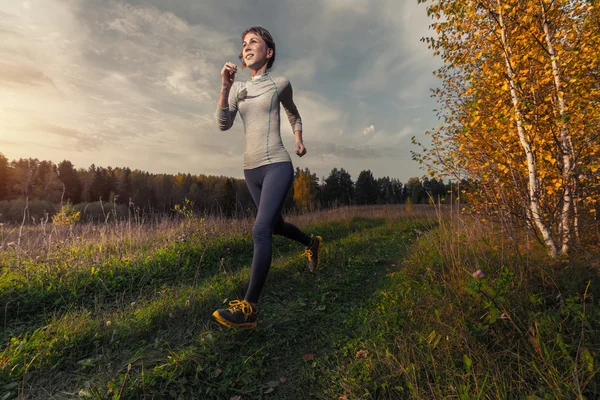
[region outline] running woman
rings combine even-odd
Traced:
[[[276,53],[275,44],[269,32],[261,27],[253,27],[242,33],[242,49],[239,55],[243,68],[250,68],[251,81],[236,82],[237,65],[227,61],[221,71],[221,89],[217,112],[217,123],[221,132],[230,129],[239,110],[245,132],[244,174],[246,183],[258,211],[252,231],[254,248],[249,285],[244,299],[231,301],[229,308],[216,310],[212,315],[220,324],[232,328],[256,328],[258,301],[270,268],[272,259],[272,234],[280,235],[299,242],[306,246],[303,254],[307,256],[309,271],[317,271],[323,239],[319,236],[309,236],[294,225],[284,221],[281,214],[281,208],[293,181],[293,168],[291,159],[282,142],[280,131],[280,104],[282,104],[295,135],[295,152],[300,158],[307,153],[302,138],[302,122],[294,101],[291,84],[287,78],[271,76],[268,71],[274,63]]]

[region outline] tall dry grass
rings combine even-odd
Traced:
[[[69,225],[58,225],[46,220],[25,224],[0,224],[0,264],[10,251],[10,261],[21,258],[38,259],[51,258],[73,247],[83,248],[93,246],[106,249],[117,248],[129,252],[136,252],[151,248],[156,248],[174,241],[181,241],[195,234],[210,238],[225,235],[249,235],[254,222],[254,216],[231,218],[222,216],[189,214],[184,216],[176,215],[157,214],[151,217],[107,218],[104,223],[92,223],[86,222]],[[366,218],[395,218],[409,215],[415,217],[435,215],[435,210],[428,206],[413,206],[414,210],[409,211],[404,205],[365,206],[353,206],[324,210],[303,214],[294,213],[283,215],[286,220],[301,227],[316,223],[350,219],[358,216]]]

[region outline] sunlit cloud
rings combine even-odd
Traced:
[[[368,136],[366,135],[372,134],[375,130],[375,129],[374,125],[370,125],[370,126],[364,129],[363,131],[363,135]]]
[[[303,120],[306,157],[292,156],[295,166],[308,167],[319,175],[327,175],[332,168],[344,167],[356,176],[362,169],[372,169],[376,176],[391,175],[406,179],[421,173],[409,157],[410,139],[435,125],[434,104],[428,89],[436,83],[431,73],[437,64],[420,38],[428,33],[425,8],[415,2],[380,0],[368,7],[360,0],[299,2],[284,0],[258,6],[239,0],[233,2],[178,0],[118,1],[66,0],[29,0],[4,3],[0,12],[0,51],[4,56],[0,63],[0,151],[10,158],[29,157],[58,161],[69,159],[79,167],[95,165],[127,166],[152,172],[181,172],[221,174],[241,177],[245,135],[239,118],[230,131],[221,132],[216,129],[215,114],[219,91],[220,69],[225,61],[238,62],[240,32],[252,25],[264,25],[274,36],[279,49],[273,75],[286,75],[292,83],[295,100]],[[293,155],[294,135],[283,112],[280,126],[284,144]],[[241,71],[236,79],[248,79],[248,71]]]

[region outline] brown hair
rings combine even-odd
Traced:
[[[258,26],[252,27],[243,32],[242,37],[242,42],[248,33],[253,33],[261,37],[265,42],[268,48],[272,49],[273,53],[272,57],[269,60],[267,64],[267,69],[271,68],[275,60],[276,50],[274,41],[270,33],[264,28]],[[243,51],[240,51],[239,57],[242,62],[242,68],[245,68],[246,66],[243,56]]]

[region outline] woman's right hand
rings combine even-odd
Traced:
[[[231,87],[235,79],[235,75],[237,71],[237,65],[227,61],[221,71],[222,85],[222,90],[229,90]]]

